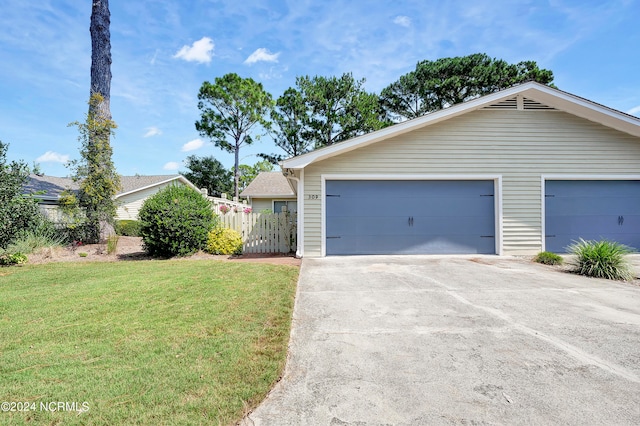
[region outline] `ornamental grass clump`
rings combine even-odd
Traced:
[[[583,275],[598,278],[627,281],[634,278],[626,258],[628,254],[635,252],[632,248],[619,243],[605,240],[599,241],[588,241],[582,239],[569,246],[568,251],[577,257],[574,262],[574,272]]]
[[[534,263],[535,262],[548,265],[559,265],[563,263],[563,258],[559,255],[548,251],[544,251],[539,253],[534,259]]]
[[[206,250],[208,253],[224,255],[242,254],[243,246],[241,235],[236,231],[232,229],[218,227],[209,232]]]

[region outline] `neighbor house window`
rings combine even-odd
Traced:
[[[273,209],[274,213],[281,213],[284,206],[288,212],[297,212],[297,201],[274,201],[273,204]]]

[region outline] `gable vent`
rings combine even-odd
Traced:
[[[502,110],[518,110],[517,99],[515,96],[514,98],[504,100],[490,105],[483,108],[483,109]],[[555,110],[555,108],[546,105],[531,99],[525,98],[523,100],[523,106],[524,110]]]
[[[546,105],[536,101],[526,98],[524,98],[524,109],[527,110],[555,110],[555,108]]]

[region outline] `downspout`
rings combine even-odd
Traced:
[[[297,241],[296,258],[302,258],[304,254],[304,223],[303,219],[304,215],[304,170],[300,170],[300,177],[296,177],[291,169],[283,170],[285,177],[289,180],[296,182],[296,191],[298,211],[297,214]]]

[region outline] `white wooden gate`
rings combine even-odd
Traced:
[[[225,227],[235,230],[241,234],[243,241],[243,253],[290,253],[296,251],[297,221],[297,214],[287,212],[277,213],[246,213],[239,211],[219,215],[220,219]]]

